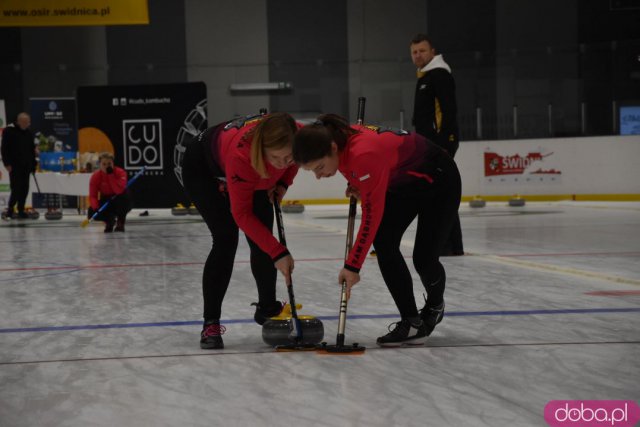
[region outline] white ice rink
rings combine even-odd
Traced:
[[[553,202],[511,208],[502,203],[473,210],[463,203],[461,216],[466,256],[442,259],[447,270],[446,315],[424,347],[408,349],[378,349],[374,341],[399,317],[373,258],[368,259],[349,305],[347,340],[368,347],[361,356],[323,356],[312,353],[275,353],[262,343],[260,327],[251,320],[257,294],[248,261],[248,244],[241,238],[233,277],[223,308],[225,351],[199,350],[202,303],[200,275],[212,241],[200,217],[174,217],[156,210],[146,219],[133,211],[125,234],[103,234],[100,223],[82,230],[79,216],[66,215],[62,221],[14,221],[0,223],[0,427],[35,426],[545,426],[544,407],[551,400],[609,399],[640,400],[640,203]],[[326,341],[335,342],[340,288],[335,283],[344,252],[347,205],[327,207],[308,207],[304,214],[284,214],[287,238],[296,262],[294,285],[303,313],[323,318]],[[405,234],[404,253],[410,258],[414,227]],[[423,287],[417,280],[413,286],[421,308]],[[278,282],[279,297],[287,299],[283,281]]]

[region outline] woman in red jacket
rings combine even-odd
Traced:
[[[273,221],[272,199],[274,191],[280,201],[297,173],[298,167],[293,163],[291,148],[297,124],[290,115],[283,113],[274,113],[267,116],[253,116],[219,124],[206,130],[184,146],[176,146],[176,174],[210,230],[213,240],[211,251],[206,261],[203,274],[204,324],[199,345],[204,349],[220,349],[224,347],[221,335],[226,331],[220,324],[221,306],[230,281],[238,242],[239,228],[245,233],[250,247],[250,260],[252,273],[256,281],[259,297],[254,318],[258,324],[263,324],[267,319],[280,313],[283,305],[276,300],[275,283],[278,269],[289,284],[294,264],[288,250],[272,235]]]
[[[318,179],[332,176],[339,171],[348,181],[347,193],[361,199],[362,219],[355,243],[338,278],[339,284],[346,280],[348,292],[360,280],[359,273],[372,243],[375,248],[381,273],[401,315],[401,319],[389,333],[378,338],[378,344],[384,346],[421,345],[444,316],[445,271],[439,260],[440,250],[447,240],[460,202],[461,184],[459,172],[453,160],[444,150],[417,134],[374,126],[349,125],[347,121],[339,116],[328,114],[320,117],[318,121],[300,129],[296,135],[293,150],[294,160],[303,168],[314,172]],[[427,293],[425,305],[419,313],[415,301],[411,275],[400,250],[402,235],[417,216],[418,220],[413,256],[413,262]]]
[[[99,169],[91,175],[89,192],[90,206],[88,217],[90,218],[96,210],[115,195],[119,195],[109,203],[109,205],[95,218],[105,222],[105,227],[104,232],[107,233],[114,231],[114,224],[116,232],[124,232],[127,213],[131,210],[131,198],[126,190],[127,178],[127,174],[123,169],[114,165],[114,156],[109,153],[102,153],[99,158]]]

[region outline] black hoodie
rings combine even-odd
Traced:
[[[453,157],[458,148],[458,134],[457,111],[455,92],[455,83],[448,65],[443,59],[441,55],[436,55],[429,63],[418,72],[422,76],[417,79],[414,103],[413,123],[417,132],[443,148]]]
[[[16,125],[5,128],[2,134],[2,143],[1,148],[2,160],[5,166],[9,166],[20,169],[26,169],[30,172],[34,171],[36,166],[36,151],[34,141],[34,135],[28,128],[23,130],[19,126]]]

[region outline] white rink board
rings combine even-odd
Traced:
[[[529,194],[640,194],[640,169],[637,164],[640,157],[640,136],[607,136],[601,137],[516,140],[463,142],[456,157],[463,179],[462,195],[472,195],[477,194],[490,195]],[[526,156],[530,153],[549,154],[544,159],[533,162],[521,175],[485,177],[484,155],[489,152],[504,156]],[[554,176],[548,174],[534,175],[529,172],[540,169],[554,169],[562,173]],[[505,178],[502,182],[497,178]]]
[[[462,175],[462,196],[485,195],[500,195],[525,194],[529,195],[580,194],[640,194],[640,169],[637,164],[640,157],[640,136],[607,136],[599,137],[486,141],[472,141],[462,142],[455,158]],[[286,199],[330,199],[343,198],[346,181],[341,175],[318,181],[312,173],[301,170],[287,194]],[[494,153],[504,157],[517,156],[525,157],[531,153],[541,153],[545,158],[530,163],[523,173],[485,177],[485,153]],[[552,169],[561,173],[557,174],[530,174],[537,169],[547,170]]]

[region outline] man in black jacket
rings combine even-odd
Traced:
[[[429,37],[423,34],[418,34],[411,40],[410,49],[412,60],[417,69],[417,81],[414,102],[414,110],[412,122],[416,129],[416,133],[421,134],[447,151],[453,158],[459,146],[458,134],[457,111],[455,92],[455,83],[449,66],[440,54],[436,54],[436,51]],[[457,214],[447,248],[442,255],[464,255],[459,216]]]
[[[16,204],[18,208],[18,218],[27,218],[28,216],[25,212],[25,203],[29,188],[29,175],[35,171],[36,163],[36,150],[34,142],[34,135],[29,129],[31,122],[29,114],[23,112],[18,115],[14,125],[6,127],[2,135],[2,144],[1,149],[2,159],[6,169],[9,173],[11,194],[9,199],[7,212],[2,215],[11,218],[14,216],[13,211]]]

